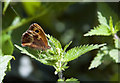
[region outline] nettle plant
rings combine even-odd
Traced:
[[[99,66],[100,64],[101,66],[101,63],[113,61],[116,63],[120,63],[120,55],[119,57],[120,51],[120,39],[117,35],[118,31],[120,31],[120,21],[118,21],[115,25],[114,27],[113,22],[111,15],[109,20],[108,22],[104,16],[102,16],[102,15],[99,11],[98,13],[98,20],[100,24],[100,26],[99,24],[96,28],[95,26],[93,30],[92,28],[88,33],[84,34],[84,36],[94,36],[92,35],[101,36],[112,36],[113,38],[113,40],[107,40],[110,41],[114,41],[114,45],[110,45],[104,46],[101,48],[100,49],[97,54],[97,55],[91,63],[89,69],[91,69]]]
[[[66,69],[70,66],[67,66],[67,64],[68,62],[73,60],[77,58],[83,54],[94,49],[98,49],[98,48],[103,46],[106,44],[102,44],[98,45],[99,44],[93,45],[88,45],[78,46],[71,49],[66,52],[66,50],[72,42],[72,41],[63,48],[65,49],[62,49],[61,43],[55,38],[49,35],[46,36],[49,38],[48,43],[50,47],[51,45],[51,49],[49,49],[46,51],[37,50],[27,49],[21,47],[17,45],[15,45],[20,51],[21,49],[21,53],[25,54],[37,60],[46,65],[54,66],[53,67],[57,70],[54,72],[56,76],[57,73],[59,78],[58,81],[64,81],[64,79],[62,71],[66,71],[64,70]],[[67,81],[77,81],[77,79],[73,78],[69,79],[65,80]]]
[[[48,51],[34,50],[30,49],[26,49],[17,45],[15,45],[20,51],[21,49],[21,53],[25,54],[31,57],[32,58],[37,59],[35,60],[39,61],[44,64],[47,65],[53,66],[55,69],[55,75],[57,74],[59,78],[58,81],[78,81],[78,79],[74,78],[67,79],[65,80],[64,76],[63,78],[63,73],[61,72],[66,71],[64,70],[70,67],[66,65],[68,62],[73,60],[77,58],[87,52],[92,50],[100,48],[97,54],[97,55],[91,63],[89,69],[91,69],[97,67],[103,62],[107,59],[103,56],[107,56],[109,55],[116,63],[120,63],[119,62],[118,58],[119,59],[118,55],[120,47],[119,42],[120,44],[120,40],[116,33],[120,30],[120,22],[117,22],[114,28],[113,25],[112,17],[110,17],[109,24],[107,24],[107,21],[105,17],[104,18],[100,12],[98,12],[98,19],[100,23],[100,25],[96,27],[84,35],[85,36],[99,35],[108,36],[112,35],[114,40],[115,48],[111,48],[110,50],[109,46],[104,46],[107,44],[103,44],[97,45],[99,44],[91,45],[85,45],[77,46],[73,48],[72,48],[67,51],[66,50],[72,42],[72,41],[67,44],[64,48],[62,48],[61,43],[55,38],[49,35],[45,35],[48,37],[48,43],[50,47],[51,45],[51,49],[46,50]],[[99,47],[103,47],[101,48]]]

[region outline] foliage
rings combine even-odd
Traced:
[[[21,53],[23,53],[31,57],[32,58],[36,59],[37,60],[44,64],[52,66],[56,69],[55,74],[57,74],[62,71],[66,71],[64,70],[68,68],[67,64],[68,62],[73,60],[77,58],[83,54],[94,49],[98,49],[98,48],[103,46],[106,44],[94,45],[85,45],[77,47],[72,48],[66,52],[65,49],[67,49],[67,48],[71,43],[71,42],[65,46],[64,50],[63,50],[61,45],[59,41],[55,38],[49,35],[46,36],[49,38],[49,44],[51,47],[51,49],[49,49],[46,51],[44,51],[40,52],[40,53],[34,50],[34,54],[29,52],[32,52],[28,50],[17,45],[15,45],[20,51],[21,49]],[[38,51],[40,51],[39,49]]]
[[[1,83],[5,75],[7,75],[5,73],[6,69],[7,71],[8,65],[10,62],[9,62],[12,58],[12,56],[10,55],[5,55],[3,56],[1,49],[0,52],[0,83]]]
[[[119,18],[116,12],[112,10],[112,8],[106,3],[97,3],[97,11],[100,11],[104,17],[108,20],[109,20],[109,16],[112,16],[115,24],[117,22],[119,21]]]
[[[6,71],[10,70],[10,62],[11,58],[16,59],[12,56],[14,49],[13,43],[20,43],[20,39],[21,35],[23,32],[29,26],[26,24],[34,23],[32,22],[37,22],[47,27],[53,35],[54,34],[63,40],[67,42],[69,41],[64,37],[67,33],[69,40],[72,40],[72,37],[76,38],[78,42],[79,40],[79,36],[81,36],[80,31],[75,36],[74,32],[75,28],[76,30],[80,29],[75,27],[83,25],[83,20],[81,19],[85,17],[90,20],[85,20],[85,25],[88,21],[89,21],[93,22],[89,19],[94,16],[90,16],[89,17],[89,13],[87,13],[83,15],[85,9],[90,8],[90,6],[86,6],[86,3],[81,5],[83,8],[80,7],[79,12],[77,9],[79,8],[79,4],[81,4],[82,3],[72,4],[75,2],[69,2],[61,3],[53,2],[49,3],[45,2],[32,2],[26,3],[28,2],[15,3],[9,2],[12,0],[7,0],[7,2],[4,2],[2,6],[2,10],[3,15],[2,20],[2,35],[0,35],[0,39],[3,41],[0,41],[0,47],[2,47],[2,49],[0,49],[0,60],[2,63],[0,62],[0,70],[1,68],[0,77],[0,81],[1,83],[5,75]],[[98,48],[102,46],[103,46],[98,52],[97,55],[91,63],[89,69],[98,67],[101,64],[107,62],[114,61],[118,64],[120,61],[117,59],[119,59],[118,55],[120,52],[120,40],[118,36],[117,37],[117,32],[120,31],[120,23],[119,18],[115,12],[105,3],[96,3],[98,7],[97,9],[101,11],[101,12],[102,13],[98,12],[98,19],[100,23],[101,24],[97,26],[86,34],[84,35],[87,36],[91,36],[95,35],[102,36],[113,36],[114,43],[114,47],[112,47],[112,45],[107,44],[107,46],[104,46],[106,44],[84,45],[77,46],[73,48],[72,48],[67,51],[67,50],[71,43],[73,44],[71,46],[77,42],[71,41],[63,48],[62,47],[63,43],[61,40],[62,44],[61,46],[61,44],[57,39],[49,35],[46,36],[49,38],[48,44],[52,47],[46,51],[35,50],[28,48],[24,48],[17,45],[15,45],[22,53],[26,54],[32,58],[39,61],[44,64],[52,66],[56,69],[55,74],[59,74],[59,78],[63,75],[60,74],[61,71],[65,71],[66,68],[67,70],[69,66],[67,66],[68,62],[73,61],[71,63],[78,60],[77,58],[83,54],[87,52]],[[56,23],[61,23],[66,26],[65,27],[61,26],[58,27],[60,28],[64,27],[63,32],[58,33],[56,28]],[[58,81],[72,82],[76,82],[79,83],[78,79],[73,78],[67,79],[65,80],[64,78],[62,79],[58,79]],[[82,9],[83,13],[79,14],[79,13]],[[90,11],[91,15],[95,12]],[[66,34],[64,35],[60,35],[61,33]],[[85,66],[86,66],[85,63],[81,63]],[[81,43],[85,43],[83,40]],[[111,16],[109,21],[109,16]],[[80,17],[80,21],[79,19],[78,17]],[[81,30],[82,32],[82,28],[81,26]],[[72,31],[72,35],[68,35],[71,34]],[[92,78],[90,74],[90,78]],[[116,75],[117,79],[118,75]],[[85,59],[87,60],[86,62],[89,60]],[[111,70],[108,71],[111,72]],[[80,73],[79,76],[81,75],[82,76]],[[87,80],[87,78],[84,79]],[[72,6],[70,5],[73,4]],[[74,10],[75,7],[76,9]],[[87,15],[88,17],[85,16]],[[73,27],[74,29],[71,28]]]
[[[4,34],[2,36],[2,53],[5,55],[12,55],[13,51],[13,47],[14,49],[13,45],[11,41],[10,35]],[[10,50],[10,48],[11,48],[11,49]]]
[[[6,0],[8,1],[4,2],[3,10],[3,14],[4,16],[6,12],[8,7],[10,6],[14,12],[17,16],[15,16],[12,22],[9,26],[6,27],[8,28],[2,27],[4,28],[1,33],[0,38],[2,38],[2,41],[0,41],[0,47],[2,47],[2,49],[0,49],[2,51],[1,54],[2,54],[0,59],[2,59],[1,61],[3,61],[4,60],[4,61],[6,65],[4,65],[0,64],[1,65],[3,65],[0,67],[4,67],[3,71],[0,72],[3,73],[4,73],[4,75],[2,73],[0,77],[2,79],[0,80],[1,82],[3,78],[5,74],[5,72],[7,68],[7,65],[9,65],[8,67],[10,68],[10,62],[7,62],[11,60],[10,56],[11,57],[13,57],[15,59],[12,55],[13,53],[14,48],[13,43],[11,40],[11,37],[12,31],[27,23],[32,21],[37,18],[39,18],[43,16],[48,13],[50,14],[49,15],[51,18],[52,16],[50,15],[54,15],[49,13],[50,11],[52,9],[54,9],[54,11],[58,11],[59,13],[63,11],[68,7],[70,7],[68,6],[74,3],[63,3],[64,7],[63,5],[59,11],[58,9],[60,5],[57,4],[59,3],[55,3],[54,5],[56,5],[57,6],[53,6],[53,4],[49,4],[40,5],[42,4],[37,2],[35,3],[36,2],[32,3],[33,2],[28,3],[24,2],[22,3],[24,7],[24,8],[27,12],[26,13],[31,17],[27,18],[21,18],[20,16],[14,9],[11,5],[10,0]],[[38,60],[47,65],[54,65],[52,64],[56,65],[55,64],[57,57],[53,57],[52,55],[53,54],[49,54],[47,52],[43,52],[40,54],[39,52],[41,51],[38,51],[33,50],[34,52],[33,51],[34,55],[36,52],[39,53],[35,56],[34,56],[30,53],[29,53],[30,51],[31,53],[31,48],[28,53],[28,51],[27,50],[20,47],[16,45],[16,47],[18,47],[21,51],[22,49],[22,53],[26,53],[33,58]],[[53,40],[54,41],[58,43],[55,43],[55,46],[59,45],[57,46],[62,49],[60,45],[62,45],[59,42],[58,40],[58,42],[54,40],[56,39],[52,38]],[[52,53],[52,52],[56,53],[56,49],[53,50],[55,51],[51,50],[49,51]],[[35,9],[37,8],[41,11],[37,11],[36,13]],[[7,60],[6,60],[3,59],[5,56]],[[64,50],[66,50],[67,46],[66,47]],[[46,57],[46,55],[48,56],[50,57]],[[9,54],[9,58],[8,56]],[[3,58],[1,57],[3,56]],[[39,59],[40,58],[42,59]],[[1,69],[2,71],[2,68]]]
[[[3,14],[4,16],[5,12],[7,9],[9,5],[11,0],[6,0],[6,2],[4,4]]]
[[[90,31],[86,34],[83,36],[87,36],[98,35],[102,35],[107,36],[111,35],[111,34],[107,26],[103,25],[100,25],[98,26],[96,28],[94,27],[95,28],[90,30],[92,31]]]
[[[117,33],[120,29],[120,22],[118,21],[115,25],[114,27],[113,25],[113,21],[111,16],[110,15],[109,24],[108,23],[107,19],[103,16],[102,15],[99,11],[98,14],[98,20],[100,24],[101,25],[99,25],[95,28],[90,30],[89,32],[84,35],[85,36],[99,35],[102,36],[108,36],[112,35],[114,40],[114,46],[115,48],[108,46],[106,46],[100,49],[103,49],[99,51],[97,55],[91,63],[89,69],[91,69],[97,67],[102,63],[105,61],[103,61],[104,57],[105,56],[109,55],[113,60],[115,60],[116,63],[119,63],[120,62],[119,59],[119,55],[118,55],[120,51],[119,48],[120,50],[120,44],[119,46],[120,40],[120,39],[117,35]],[[107,54],[106,52],[107,50]],[[106,48],[108,49],[105,49]]]
[[[79,79],[73,78],[69,78],[71,79],[62,80],[64,79],[58,79],[58,83],[65,83],[63,82],[68,83],[81,83],[77,80]]]
[[[73,60],[77,58],[81,55],[85,53],[94,49],[96,49],[100,47],[106,45],[104,44],[99,45],[95,44],[97,45],[85,45],[77,47],[75,47],[67,51],[64,57],[64,61],[69,61]]]

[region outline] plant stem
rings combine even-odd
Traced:
[[[118,34],[114,34],[114,38],[119,40],[120,42],[120,38],[116,35]]]
[[[58,74],[59,79],[63,79],[63,75],[61,70]]]
[[[59,79],[63,79],[63,76],[61,68],[62,67],[61,62],[60,60],[60,72],[58,74]]]
[[[21,26],[35,19],[36,18],[38,18],[42,16],[48,12],[50,10],[46,10],[41,13],[33,17],[25,19],[23,19],[18,23],[16,25],[12,25],[7,28],[6,29],[1,32],[4,33],[5,33],[12,30],[16,29]]]

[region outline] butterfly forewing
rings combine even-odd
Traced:
[[[50,46],[48,46],[48,44],[47,39],[43,30],[38,24],[34,23],[33,23],[25,33],[23,33],[22,38],[22,46],[27,46],[32,48],[45,50],[50,48]]]
[[[46,39],[45,33],[41,27],[36,23],[35,23],[31,24],[31,26],[29,28],[29,30],[32,30],[37,33],[41,36],[41,38],[45,44],[47,46],[48,46],[47,37]]]

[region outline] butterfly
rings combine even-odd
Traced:
[[[31,48],[43,50],[46,50],[52,47],[48,46],[48,43],[47,38],[44,31],[43,30],[37,23],[32,23],[34,24],[31,24],[28,30],[22,34],[22,39],[21,40],[22,44],[20,45],[24,46],[22,47],[27,46]]]

